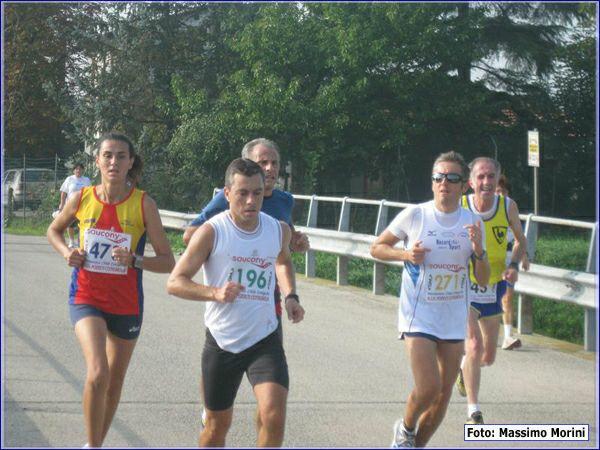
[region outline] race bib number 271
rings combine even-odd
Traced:
[[[113,274],[127,274],[128,267],[114,261],[112,257],[112,250],[118,247],[131,248],[131,235],[126,233],[91,228],[84,231],[84,249],[86,252],[86,259],[84,263],[84,268],[89,271],[93,272]]]
[[[426,281],[426,300],[438,302],[458,301],[465,300],[465,294],[466,270],[455,272],[440,270],[431,270]]]

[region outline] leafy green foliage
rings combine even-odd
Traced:
[[[63,155],[75,150],[62,134],[70,128],[61,111],[61,105],[52,99],[44,87],[50,85],[60,90],[65,84],[66,70],[65,71],[66,43],[63,36],[52,31],[52,22],[59,22],[64,26],[66,18],[61,15],[62,8],[57,4],[14,3],[8,5],[3,9],[4,15],[4,80],[3,118],[5,122],[3,147],[6,151],[5,156],[9,157],[26,154],[31,157],[37,157],[58,154]]]
[[[430,186],[424,183],[436,154],[453,148],[469,159],[482,154],[498,157],[510,177],[517,181],[513,195],[523,210],[531,210],[531,170],[524,164],[524,137],[527,129],[539,128],[542,138],[542,213],[557,214],[559,205],[569,205],[566,214],[591,215],[594,207],[595,63],[594,9],[581,4],[476,2],[469,3],[225,4],[199,3],[93,3],[12,4],[7,7],[7,121],[8,151],[41,152],[57,148],[68,153],[93,142],[98,133],[115,127],[131,135],[146,166],[141,184],[164,209],[196,211],[210,197],[213,187],[221,185],[224,169],[247,141],[260,135],[276,140],[282,149],[282,160],[292,164],[291,189],[296,192],[420,201],[430,198]],[[562,158],[566,148],[572,157]]]

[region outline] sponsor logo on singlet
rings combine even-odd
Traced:
[[[497,242],[497,243],[501,245],[505,241],[508,227],[504,226],[493,226],[492,229],[495,238]]]
[[[436,244],[438,249],[442,249],[446,248],[450,250],[460,250],[461,248],[460,241],[459,241],[455,239],[436,239]]]

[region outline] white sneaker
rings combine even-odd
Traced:
[[[416,439],[416,433],[407,431],[401,418],[396,421],[394,425],[394,437],[390,448],[414,448],[416,445],[415,441]]]
[[[203,407],[201,418],[201,428],[204,429],[206,425],[206,409]]]
[[[522,346],[520,339],[514,338],[511,336],[507,336],[503,341],[502,349],[505,350],[512,350],[518,348]]]

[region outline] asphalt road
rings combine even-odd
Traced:
[[[403,344],[396,339],[396,298],[375,296],[356,288],[339,288],[331,283],[300,278],[299,291],[307,314],[302,324],[284,323],[285,343],[291,377],[285,447],[389,447],[393,422],[402,414],[412,382]],[[3,404],[2,447],[81,447],[85,441],[81,404],[84,364],[68,318],[67,293],[70,270],[42,237],[3,236]],[[198,389],[201,351],[204,337],[203,304],[170,297],[165,292],[166,275],[144,273],[146,304],[143,329],[125,383],[121,404],[106,441],[106,447],[192,447],[196,445],[201,407]],[[554,446],[596,446],[597,421],[596,360],[588,355],[555,349],[544,339],[525,337],[523,349],[511,352],[499,351],[495,366],[484,369],[481,401],[486,423],[590,424],[591,442],[504,442],[509,447]],[[454,393],[445,421],[429,444],[433,447],[499,446],[493,443],[466,443],[463,439],[463,425],[466,414],[465,400]],[[253,419],[255,401],[245,379],[236,400],[234,420],[227,443],[231,447],[255,446]]]

